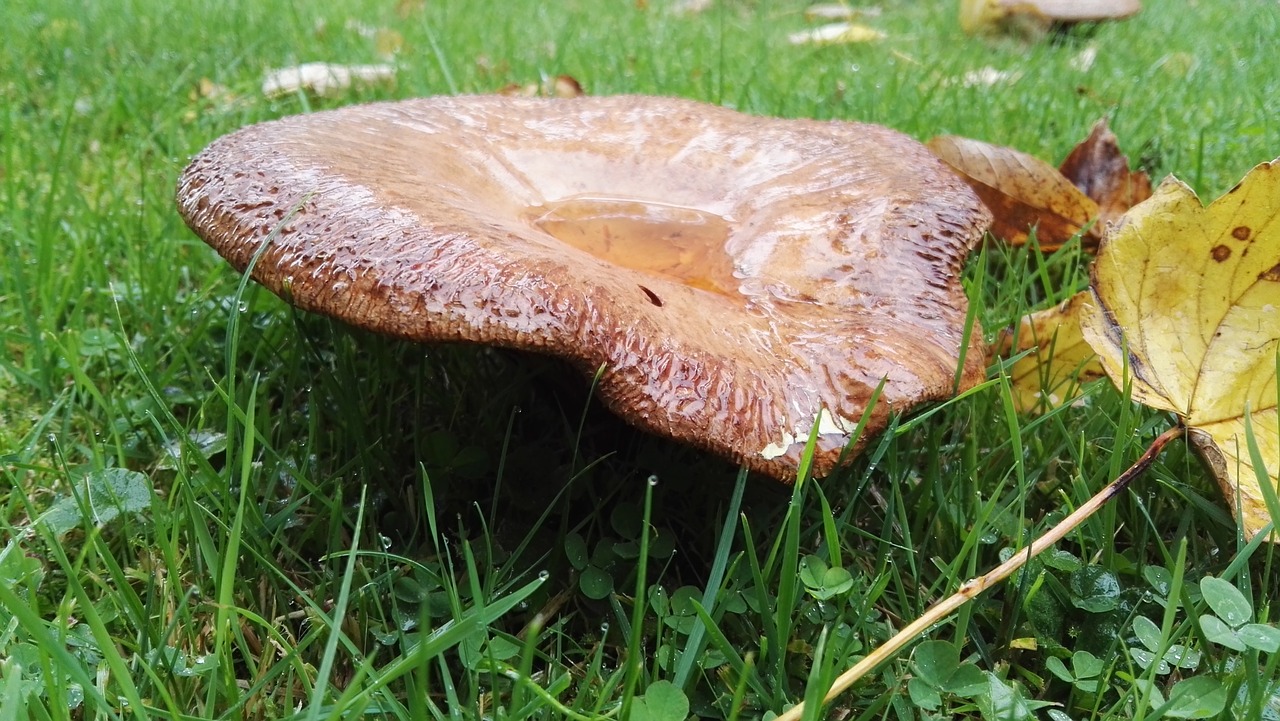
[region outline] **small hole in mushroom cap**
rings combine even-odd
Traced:
[[[649,302],[658,307],[662,307],[663,303],[660,297],[650,289],[644,286],[639,286],[646,296]]]

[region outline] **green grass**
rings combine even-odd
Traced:
[[[1016,147],[1056,162],[1105,114],[1129,155],[1157,177],[1174,172],[1210,199],[1280,151],[1280,65],[1275,56],[1280,10],[1274,2],[1150,0],[1138,18],[1037,45],[963,38],[950,3],[888,1],[873,22],[891,37],[873,46],[790,48],[784,34],[804,27],[801,3],[722,0],[701,16],[665,13],[662,2],[451,0],[310,3],[6,0],[0,17],[0,469],[0,719],[357,717],[422,718],[674,718],[673,683],[699,716],[750,719],[801,701],[929,605],[1029,540],[1124,469],[1171,420],[1129,404],[1107,385],[1092,387],[1086,404],[1032,419],[1011,414],[999,382],[920,420],[904,419],[844,472],[793,490],[623,426],[590,400],[588,383],[553,361],[493,350],[396,344],[298,313],[238,277],[180,223],[171,201],[175,177],[190,156],[217,136],[254,121],[368,100],[497,89],[567,72],[594,94],[649,93],[698,98],[761,114],[877,121],[921,138],[952,132]],[[936,643],[888,664],[828,708],[834,718],[1150,719],[1188,716],[1187,697],[1222,695],[1227,719],[1280,715],[1280,654],[1233,650],[1206,636],[1194,619],[1216,609],[1217,575],[1245,594],[1258,621],[1273,621],[1280,574],[1271,545],[1244,544],[1198,458],[1176,444],[1135,487],[1060,547],[929,635]],[[1085,258],[1070,248],[1046,259],[992,247],[971,263],[967,285],[987,334],[1081,287]],[[375,44],[347,21],[402,34],[397,86],[328,100],[259,97],[263,68],[311,60],[376,62]],[[1022,73],[1016,82],[973,89],[954,79],[985,66]],[[1167,657],[1171,645],[1199,653],[1195,668],[1143,668],[1141,652]],[[828,587],[814,580],[817,564],[847,570]],[[1071,63],[1088,46],[1098,50],[1087,73]],[[202,97],[206,78],[234,97]],[[977,672],[983,688],[955,685]]]

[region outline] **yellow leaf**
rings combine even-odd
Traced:
[[[1023,316],[1016,334],[1006,330],[997,342],[998,354],[1009,356],[1034,348],[1033,352],[1014,362],[1009,373],[1015,407],[1020,412],[1034,412],[1059,406],[1078,397],[1081,384],[1104,377],[1105,373],[1094,352],[1081,334],[1080,309],[1090,296],[1086,290],[1055,307]]]
[[[1248,413],[1273,485],[1280,469],[1280,444],[1277,440],[1276,354],[1280,344],[1280,159],[1255,167],[1240,184],[1206,208],[1186,185],[1171,177],[1161,184],[1151,199],[1131,209],[1118,225],[1109,229],[1093,269],[1092,296],[1081,320],[1085,338],[1099,355],[1109,376],[1120,385],[1127,365],[1134,399],[1150,406],[1178,413],[1190,430],[1190,436],[1214,472],[1248,537],[1254,535],[1270,520],[1248,454],[1242,425]]]

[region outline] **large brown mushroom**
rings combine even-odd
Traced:
[[[590,97],[567,100],[476,96],[432,98],[346,108],[251,126],[216,141],[191,162],[177,186],[180,210],[189,226],[241,271],[257,255],[252,277],[293,304],[379,333],[419,341],[470,341],[563,356],[588,374],[604,367],[598,390],[606,405],[638,427],[707,449],[784,480],[793,477],[811,429],[817,429],[815,472],[829,473],[881,382],[884,388],[867,425],[868,435],[885,427],[890,415],[974,384],[984,373],[980,331],[974,328],[965,346],[966,299],[957,278],[964,258],[990,221],[975,195],[920,144],[892,130],[858,123],[761,118],[686,100],[646,97]]]

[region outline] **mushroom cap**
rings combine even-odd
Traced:
[[[965,348],[966,299],[959,282],[960,265],[991,219],[975,195],[918,142],[892,130],[858,123],[762,118],[688,100],[635,96],[547,99],[465,95],[357,106],[254,125],[217,140],[194,159],[177,184],[180,210],[189,227],[242,272],[256,255],[252,277],[288,302],[379,333],[417,341],[470,341],[555,354],[591,374],[603,367],[597,393],[611,409],[638,427],[701,447],[783,480],[793,479],[806,441],[816,428],[814,472],[830,472],[882,381],[863,439],[886,426],[890,415],[974,384],[984,375],[981,330],[973,328]]]
[[[1052,21],[1065,23],[1094,22],[1128,18],[1141,11],[1141,0],[1029,0],[1002,0],[1006,7],[1017,5],[1029,5]]]

